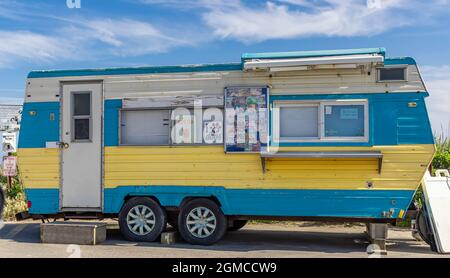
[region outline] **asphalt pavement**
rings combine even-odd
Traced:
[[[285,257],[306,258],[315,257],[321,258],[330,257],[360,257],[364,258],[375,257],[384,257],[384,255],[374,254],[367,254],[369,243],[365,238],[365,225],[318,225],[306,222],[297,223],[251,224],[236,232],[229,232],[221,242],[211,246],[195,246],[179,241],[173,245],[164,245],[158,242],[148,243],[139,243],[126,241],[121,235],[117,226],[113,224],[109,226],[106,241],[99,245],[93,246],[85,246],[58,244],[40,244],[40,222],[19,222],[5,223],[0,231],[0,257],[4,258],[29,257],[39,258],[92,257],[109,258],[116,257],[149,258],[153,257],[164,258],[174,257],[181,258],[195,257],[240,258],[248,257],[265,258]],[[410,230],[390,229],[387,245],[388,257],[436,257],[441,258],[450,256],[437,254],[431,251],[428,245],[413,238]]]

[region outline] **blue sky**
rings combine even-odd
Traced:
[[[290,0],[253,1],[235,0],[108,0],[81,0],[81,8],[69,9],[65,0],[0,0],[0,101],[13,101],[22,97],[27,72],[37,69],[60,69],[157,65],[228,62],[238,62],[242,52],[286,51],[372,47],[386,46],[388,56],[413,56],[419,64],[431,95],[428,101],[433,127],[438,132],[443,128],[447,134],[450,114],[450,0]]]

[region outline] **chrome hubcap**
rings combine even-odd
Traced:
[[[191,210],[187,217],[186,222],[187,227],[190,233],[194,236],[198,238],[205,238],[209,236],[214,232],[216,228],[217,222],[216,218],[212,211],[207,208],[203,207],[198,207]]]
[[[152,231],[155,225],[156,221],[154,212],[148,207],[144,205],[139,205],[134,207],[128,212],[126,220],[128,228],[132,232],[137,235],[142,236],[146,235]]]

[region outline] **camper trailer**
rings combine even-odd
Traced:
[[[434,141],[425,103],[428,94],[415,60],[409,57],[388,58],[383,48],[243,54],[238,63],[125,68],[37,71],[30,72],[27,80],[18,150],[18,164],[31,215],[36,218],[63,217],[118,218],[121,231],[128,240],[151,241],[157,239],[168,223],[176,228],[187,242],[194,244],[211,244],[220,240],[227,231],[241,229],[249,219],[301,219],[379,222],[386,223],[404,217],[435,152]]]

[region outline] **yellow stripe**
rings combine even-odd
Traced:
[[[367,189],[367,182],[372,182],[375,189],[400,189],[415,190],[432,158],[434,151],[434,145],[402,145],[398,146],[350,147],[283,147],[281,151],[347,151],[378,150],[384,153],[382,175],[378,174],[377,160],[373,159],[268,159],[267,164],[267,173],[262,173],[259,154],[224,154],[222,146],[136,147],[105,147],[105,187],[110,188],[129,185],[172,185],[205,186],[223,186],[231,188],[274,188],[297,189]]]
[[[60,178],[60,160],[59,149],[29,148],[18,149],[18,163],[20,178],[25,188],[59,188]]]
[[[269,159],[266,165],[267,171],[263,174],[259,154],[224,154],[222,146],[190,146],[168,147],[155,146],[135,147],[106,147],[104,156],[105,164],[104,183],[106,188],[113,188],[119,186],[142,185],[217,186],[224,186],[230,188],[320,189],[367,189],[367,182],[372,182],[375,189],[395,189],[416,190],[435,152],[434,145],[400,145],[398,146],[351,147],[292,147],[280,148],[284,151],[350,151],[379,150],[384,154],[381,176],[378,172],[377,160],[372,159]],[[60,158],[58,149],[20,149],[18,153],[21,177],[25,188],[59,188],[60,174]]]

